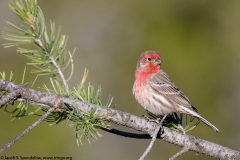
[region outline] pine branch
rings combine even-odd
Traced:
[[[110,117],[110,121],[119,125],[125,126],[147,134],[152,135],[156,129],[158,125],[157,123],[147,121],[146,119],[132,115],[132,114],[113,109],[107,108],[103,108],[95,105],[74,99],[70,97],[67,97],[54,94],[49,94],[28,88],[22,85],[18,85],[8,81],[0,80],[0,90],[5,91],[9,93],[17,91],[21,94],[21,99],[23,99],[29,103],[35,103],[50,106],[48,107],[54,106],[54,103],[59,100],[63,104],[68,104],[66,105],[61,105],[60,108],[65,109],[73,108],[73,106],[85,111],[86,112],[90,112],[94,109],[96,109],[95,113],[103,116]],[[189,150],[198,153],[214,157],[220,159],[230,159],[234,160],[240,159],[240,152],[205,140],[189,135],[184,135],[169,129],[163,126],[164,132],[161,136],[162,140],[175,145],[182,147],[189,148]],[[1,104],[1,98],[0,101]]]
[[[4,44],[5,47],[11,47],[16,46],[25,45],[26,48],[17,48],[17,52],[27,57],[31,62],[27,65],[31,65],[35,68],[31,72],[37,74],[36,78],[32,85],[36,82],[37,77],[45,75],[55,79],[55,81],[58,81],[63,84],[64,88],[64,92],[67,96],[71,95],[67,81],[71,78],[73,70],[73,58],[75,49],[72,53],[66,49],[68,37],[61,33],[61,28],[55,29],[55,22],[50,22],[50,34],[48,34],[45,19],[42,11],[36,0],[27,0],[23,1],[20,0],[16,1],[10,1],[9,5],[11,9],[25,24],[24,26],[17,26],[9,22],[6,23],[11,27],[4,28],[6,29],[2,33],[1,37],[11,42]],[[68,79],[65,78],[63,72],[69,65],[71,63],[71,73]]]
[[[67,50],[67,45],[68,37],[61,33],[61,27],[56,28],[54,22],[50,21],[50,28],[48,31],[43,13],[36,0],[17,0],[15,1],[10,1],[9,5],[11,9],[25,24],[20,26],[17,26],[9,22],[6,23],[10,26],[3,31],[1,36],[10,42],[3,45],[6,47],[10,47],[24,45],[23,48],[17,48],[18,53],[27,57],[30,61],[29,65],[33,66],[32,73],[36,74],[36,78],[32,81],[31,88],[40,76],[48,76],[50,80],[52,89],[51,89],[44,84],[43,87],[48,93],[53,93],[62,95],[71,96],[77,99],[97,105],[102,105],[101,98],[101,89],[100,87],[95,91],[93,86],[89,84],[86,90],[84,84],[87,76],[87,71],[84,72],[82,82],[78,88],[74,88],[74,91],[70,91],[67,81],[71,79],[74,69],[73,56],[75,52],[75,48],[72,53]],[[56,112],[52,113],[50,118],[46,119],[54,123],[58,123],[67,119],[71,121],[71,126],[75,128],[76,138],[77,136],[77,142],[84,138],[90,137],[94,139],[101,135],[96,128],[101,127],[101,128],[108,127],[109,123],[107,117],[99,116],[93,112],[84,112],[78,109],[73,109],[75,111],[70,114],[70,111],[64,110],[61,114]],[[46,108],[40,107],[29,113],[28,106],[30,99],[26,104],[18,96],[18,100],[21,101],[14,110],[9,112],[13,113],[14,117],[22,117],[33,114],[41,110],[46,111]],[[8,96],[4,96],[3,104],[7,101],[11,101],[11,96],[15,97],[14,93],[10,93]],[[70,66],[71,70],[69,77],[66,79],[63,71]],[[4,80],[5,74],[0,73],[0,75]],[[42,104],[37,103],[37,105],[44,106]],[[37,102],[32,102],[35,106]],[[107,106],[111,106],[109,102]]]

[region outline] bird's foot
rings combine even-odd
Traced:
[[[162,125],[164,120],[166,117],[166,116],[165,114],[163,118],[160,118],[160,117],[156,119],[152,119],[145,115],[142,117],[146,118],[149,122],[154,122],[160,125]]]
[[[161,136],[164,132],[163,125],[162,125],[164,120],[167,116],[168,115],[164,115],[164,117],[160,118],[160,117],[156,119],[150,119],[149,117],[145,116],[144,116],[149,122],[153,122],[157,123],[158,127],[159,125],[160,127],[158,134]]]
[[[146,121],[159,123],[161,119],[162,118],[152,119],[145,115],[142,116],[148,120]]]

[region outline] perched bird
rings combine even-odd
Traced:
[[[161,56],[157,52],[153,51],[147,51],[142,53],[139,59],[137,64],[137,68],[135,74],[135,81],[133,87],[133,93],[135,97],[139,104],[147,110],[157,115],[161,115],[165,117],[169,114],[176,112],[182,113],[190,115],[199,119],[213,129],[214,131],[219,132],[217,128],[204,118],[198,114],[197,109],[191,105],[190,101],[184,93],[172,82],[167,74],[162,70],[161,63]]]

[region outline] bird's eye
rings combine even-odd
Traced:
[[[151,58],[147,58],[148,62],[149,61],[153,60]]]

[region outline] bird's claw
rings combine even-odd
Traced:
[[[142,116],[148,120],[146,121],[153,122],[160,124],[161,118],[153,119],[152,119],[145,115]]]
[[[154,122],[158,124],[159,126],[160,124],[160,128],[158,134],[160,137],[164,132],[163,125],[162,124],[162,120],[161,122],[162,118],[160,118],[160,117],[156,119],[152,119],[145,115],[142,116],[148,120],[146,121],[153,122]],[[152,135],[151,136],[152,138]]]

